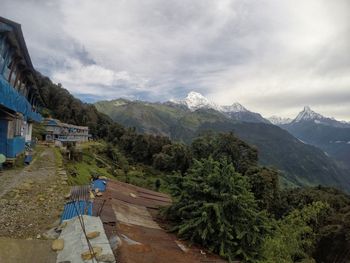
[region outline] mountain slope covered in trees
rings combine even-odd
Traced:
[[[128,127],[135,127],[137,132],[156,134],[169,136],[171,139],[187,143],[191,143],[192,139],[199,135],[209,131],[224,132],[232,131],[240,138],[255,146],[259,150],[260,164],[275,166],[284,173],[284,183],[295,185],[316,185],[320,184],[325,185],[335,186],[341,189],[350,190],[350,183],[348,179],[350,173],[347,169],[340,166],[322,151],[315,147],[308,145],[297,139],[287,132],[276,126],[263,123],[258,123],[238,122],[213,109],[199,109],[191,112],[186,106],[169,103],[153,103],[138,101],[121,100],[103,101],[95,104],[97,109],[101,112],[108,114],[113,120]]]
[[[310,144],[318,147],[334,158],[340,162],[344,165],[350,167],[350,128],[346,127],[338,127],[316,123],[313,121],[305,121],[301,122],[293,123],[282,125],[280,126],[301,140]]]

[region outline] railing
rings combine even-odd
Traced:
[[[71,135],[67,136],[61,135],[59,136],[58,136],[57,140],[62,141],[73,141],[71,142],[77,141],[81,141],[88,140],[88,136],[77,136]]]
[[[42,116],[38,113],[33,111],[32,105],[30,104],[26,98],[17,91],[4,79],[2,75],[0,75],[0,105],[12,110],[13,111],[22,113],[27,119],[39,122],[43,121],[42,120]]]

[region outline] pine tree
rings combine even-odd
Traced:
[[[201,244],[205,246],[210,250],[232,261],[237,258],[243,259],[246,262],[253,262],[258,256],[259,249],[263,239],[268,230],[268,222],[266,214],[259,211],[253,195],[249,190],[250,187],[247,178],[236,172],[232,164],[223,159],[219,161],[214,161],[211,157],[208,159],[204,159],[195,162],[180,184],[181,192],[177,192],[177,201],[170,207],[166,210],[166,214],[177,223],[173,230],[177,232],[179,236],[187,239],[192,242]]]

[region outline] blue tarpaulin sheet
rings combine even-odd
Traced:
[[[73,201],[65,204],[63,213],[61,217],[61,222],[64,220],[68,220],[75,217],[79,214],[80,215],[92,215],[92,202],[88,201]]]
[[[92,183],[92,188],[94,191],[97,187],[98,188],[100,192],[104,192],[106,189],[106,180],[98,179],[96,181],[95,179]]]

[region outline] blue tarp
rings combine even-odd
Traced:
[[[92,215],[92,202],[88,201],[71,201],[73,202],[66,203],[64,207],[64,210],[61,217],[61,222],[64,220],[68,220],[75,217],[79,214],[80,215]]]
[[[94,191],[97,187],[98,188],[100,192],[104,192],[106,189],[106,180],[98,179],[96,181],[95,179],[92,183],[92,188]]]

